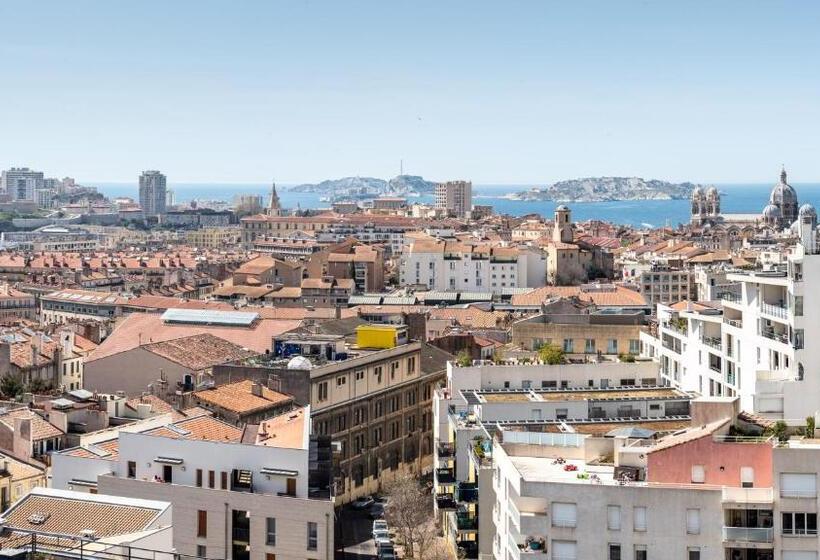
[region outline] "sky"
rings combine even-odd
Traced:
[[[476,183],[546,183],[569,178],[610,175],[706,182],[771,182],[785,163],[794,182],[820,181],[820,2],[706,1],[406,1],[158,1],[7,1],[0,3],[0,168],[27,166],[45,171],[47,176],[73,176],[80,182],[135,181],[142,169],[161,169],[171,182],[310,182],[345,176],[393,177],[404,160],[404,171],[433,180],[469,179]]]

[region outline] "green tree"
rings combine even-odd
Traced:
[[[23,385],[17,378],[10,375],[5,375],[0,381],[0,392],[5,397],[11,399],[15,398],[23,392]]]
[[[560,347],[550,344],[543,344],[538,350],[539,359],[545,363],[551,365],[555,365],[564,363],[565,359],[564,351]]]
[[[458,353],[456,358],[456,362],[458,366],[463,367],[467,367],[472,365],[472,358],[470,354],[467,350],[463,350]]]
[[[634,363],[636,360],[635,355],[631,353],[622,353],[618,355],[621,362],[630,363]]]

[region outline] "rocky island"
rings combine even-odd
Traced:
[[[388,180],[371,177],[348,177],[331,180],[327,180],[314,184],[304,184],[295,186],[289,189],[294,192],[308,192],[321,194],[330,201],[373,198],[381,196],[407,196],[411,197],[434,192],[435,186],[434,182],[427,181],[420,176],[410,175],[400,175]]]
[[[700,185],[687,182],[681,183],[674,183],[658,180],[646,180],[636,177],[601,177],[597,178],[584,178],[561,181],[542,189],[536,188],[510,195],[510,199],[534,201],[579,202],[591,202],[633,200],[661,200],[686,199],[690,197],[693,190]]]

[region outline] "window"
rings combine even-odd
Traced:
[[[563,351],[566,353],[573,353],[573,339],[563,339]]]
[[[318,542],[318,528],[316,522],[307,522],[307,550],[317,550]]]
[[[609,339],[607,343],[607,353],[611,354],[615,354],[618,353],[618,343],[617,339]]]
[[[781,473],[780,478],[780,493],[782,497],[812,497],[816,496],[816,475],[813,473]]]
[[[701,484],[705,482],[705,469],[704,465],[693,465],[691,469],[691,482],[694,483]]]
[[[541,388],[552,389],[558,388],[557,387],[557,381],[542,381],[541,384]]]
[[[566,503],[552,502],[552,527],[576,527],[577,521],[577,508],[575,503]]]
[[[701,558],[700,552],[700,548],[698,547],[691,547],[687,549],[688,556],[688,560],[700,560]]]
[[[207,558],[207,555],[206,546],[202,545],[197,545],[197,557],[202,558]]]
[[[222,471],[221,474],[221,489],[226,490],[228,489],[228,474],[226,471]]]
[[[629,353],[634,354],[639,354],[640,352],[640,341],[635,339],[630,339],[629,342]]]
[[[381,383],[382,381],[382,368],[383,367],[379,366],[374,368],[374,375],[375,375],[377,379],[377,383]]]
[[[634,560],[647,560],[647,554],[646,545],[635,545],[634,554]]]
[[[619,531],[621,527],[620,510],[620,506],[615,505],[611,505],[607,507],[607,526],[608,530]]]
[[[340,376],[336,378],[337,386],[342,386],[346,384],[346,376]]]
[[[564,408],[562,409],[556,409],[556,419],[559,420],[566,420],[568,415],[568,409]]]
[[[413,375],[416,371],[416,358],[414,357],[410,357],[409,359],[408,357],[408,362],[407,371],[408,375]]]
[[[198,510],[197,515],[197,537],[207,537],[207,511],[203,510]]]
[[[208,482],[209,488],[215,488],[215,471],[210,470],[209,472],[208,470]]]
[[[754,487],[754,467],[741,467],[740,472],[741,487],[745,488],[750,488]]]
[[[128,471],[127,476],[129,478],[136,478],[136,462],[134,461],[128,461],[127,466]]]
[[[586,339],[585,342],[585,353],[594,353],[596,352],[595,345],[595,340],[593,339]]]
[[[646,507],[642,506],[635,506],[633,509],[633,530],[638,532],[642,532],[647,530],[647,524]]]
[[[266,544],[269,546],[276,546],[276,519],[272,517],[266,517]]]
[[[318,384],[318,400],[321,401],[327,400],[328,396],[328,386],[327,382],[322,382]]]
[[[608,558],[610,560],[621,560],[621,544],[616,544],[610,543],[608,549],[609,547],[609,551]]]
[[[789,512],[784,512],[782,515],[782,531],[783,535],[809,535],[813,536],[817,535],[817,513]]]
[[[686,509],[686,530],[688,534],[696,535],[700,533],[700,509]]]
[[[364,370],[357,370],[355,373],[355,380],[358,381],[363,380],[364,376]]]
[[[197,487],[201,487],[203,482],[203,473],[202,469],[196,469],[196,485]]]

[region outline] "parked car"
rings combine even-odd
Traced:
[[[397,558],[394,552],[383,552],[385,553],[380,553],[378,557],[379,559],[380,560],[397,560]]]
[[[362,510],[366,509],[373,505],[374,501],[372,496],[365,496],[358,498],[351,503],[351,506],[353,509]]]
[[[395,555],[395,549],[393,543],[388,539],[378,539],[376,542],[377,555],[381,558],[383,554],[390,554]]]
[[[368,511],[370,518],[376,520],[384,518],[385,512],[385,508],[384,503],[376,502],[370,506]]]
[[[378,519],[373,521],[373,525],[372,528],[374,535],[377,530],[383,530],[387,531],[388,529],[388,525],[386,521],[382,519]]]
[[[383,540],[388,540],[389,542],[390,537],[389,532],[387,528],[373,529],[373,536],[376,541]]]

